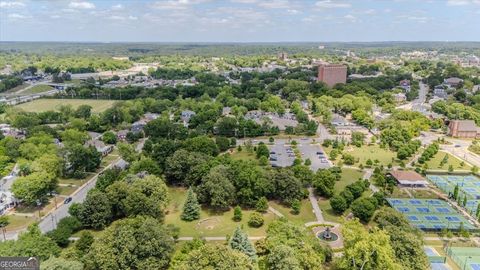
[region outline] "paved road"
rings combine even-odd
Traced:
[[[63,218],[69,216],[68,211],[69,208],[72,203],[80,203],[84,201],[87,195],[88,191],[95,187],[96,182],[98,178],[98,176],[106,170],[112,167],[120,158],[115,159],[112,163],[107,166],[98,173],[91,179],[77,190],[72,196],[72,201],[68,204],[62,204],[52,211],[45,216],[44,216],[39,225],[41,231],[45,233],[52,230],[56,228],[58,221]]]

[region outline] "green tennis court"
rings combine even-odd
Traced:
[[[451,257],[454,262],[462,269],[469,270],[480,270],[480,248],[470,247],[451,247],[447,249],[447,255]]]
[[[477,229],[460,214],[453,209],[447,202],[436,199],[411,199],[391,198],[387,198],[388,203],[395,209],[404,214],[413,226],[423,230],[434,231],[438,231],[443,229],[458,230],[463,224],[463,228],[467,230]]]
[[[467,202],[465,208],[471,213],[476,213],[477,206],[480,202],[480,178],[474,175],[427,175],[427,179],[433,183],[438,187],[446,194],[453,194],[455,188],[458,184],[459,190],[459,198],[463,201],[464,196],[467,195]]]

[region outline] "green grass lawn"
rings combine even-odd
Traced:
[[[10,223],[6,227],[7,232],[11,230],[21,229],[22,228],[26,227],[35,221],[37,216],[31,217],[27,216],[13,215],[8,215],[8,218]]]
[[[341,180],[335,183],[335,193],[337,194],[344,190],[346,186],[356,181],[363,176],[364,173],[360,170],[348,168],[342,168],[342,175]],[[324,217],[326,221],[336,222],[338,223],[342,222],[342,216],[335,213],[332,209],[330,205],[330,200],[323,198],[319,198],[319,205],[322,211]],[[363,193],[362,197],[367,197],[371,195],[371,190],[369,189]],[[350,212],[347,208],[346,213]]]
[[[274,201],[269,201],[269,205],[281,213],[289,220],[296,224],[301,225],[303,225],[308,222],[315,221],[316,221],[316,218],[314,213],[310,202],[309,199],[305,199],[301,201],[301,209],[299,214],[298,215],[292,214],[291,209],[291,208]]]
[[[456,157],[442,151],[439,151],[436,155],[427,162],[425,163],[427,164],[429,169],[436,170],[448,170],[449,166],[452,165],[455,170],[470,170],[471,168],[470,166],[465,163],[461,164],[463,162]],[[447,154],[448,158],[448,162],[442,166],[439,166],[442,164],[440,164],[443,159]]]
[[[54,88],[48,85],[38,84],[40,85],[36,85],[27,90],[23,91],[22,94],[33,94],[40,93],[52,90]]]
[[[15,106],[22,109],[28,112],[42,112],[50,110],[58,110],[61,105],[71,105],[74,109],[82,105],[88,105],[92,106],[92,111],[97,113],[102,112],[111,107],[116,101],[110,100],[95,100],[73,99],[38,99],[31,102],[25,103]]]
[[[168,212],[165,218],[165,224],[172,224],[180,228],[180,236],[196,236],[200,237],[205,236],[222,236],[231,235],[237,226],[242,226],[249,236],[264,236],[269,223],[271,223],[276,217],[270,212],[263,214],[265,224],[259,228],[250,228],[247,223],[250,215],[255,211],[249,210],[243,210],[243,217],[241,222],[233,222],[233,208],[225,212],[213,212],[207,209],[202,208],[200,220],[196,220],[191,222],[182,221],[180,217],[185,199],[186,195],[186,190],[182,188],[169,188],[169,193],[172,200],[168,208]]]
[[[391,151],[387,149],[380,148],[380,146],[376,145],[365,145],[361,147],[349,146],[345,147],[343,153],[348,153],[355,157],[356,162],[355,165],[361,164],[366,165],[366,161],[369,159],[373,161],[378,160],[379,164],[383,164],[385,166],[392,163],[392,158],[396,160],[396,153]],[[341,158],[336,158],[339,160]]]
[[[361,171],[356,169],[346,168],[342,168],[341,180],[336,182],[335,185],[335,192],[338,193],[344,190],[346,186],[356,181],[363,176],[364,173]]]
[[[253,160],[258,161],[256,158],[255,153],[253,152],[251,153],[246,150],[244,146],[241,152],[236,149],[235,148],[231,154],[230,154],[232,159],[237,160]]]

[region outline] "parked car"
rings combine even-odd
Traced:
[[[277,161],[277,158],[275,157],[270,157],[270,161]]]
[[[64,204],[67,204],[71,202],[73,198],[72,197],[68,197],[64,200]]]

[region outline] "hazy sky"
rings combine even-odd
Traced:
[[[480,41],[480,0],[305,0],[301,1],[289,0],[166,0],[158,1],[136,0],[71,0],[0,0],[0,41],[146,41],[167,42],[171,41],[188,42],[263,42],[290,41],[432,41]]]

